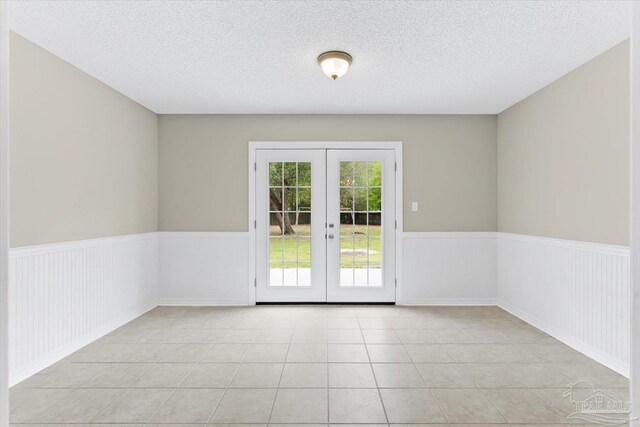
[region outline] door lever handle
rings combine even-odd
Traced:
[[[329,234],[327,237],[330,239],[334,239],[334,235],[333,234]]]

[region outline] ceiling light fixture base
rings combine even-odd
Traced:
[[[317,59],[325,75],[335,80],[344,75],[354,60],[351,55],[342,51],[328,51],[319,55]]]

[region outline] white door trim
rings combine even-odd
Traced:
[[[640,5],[632,2],[631,9],[631,19],[632,25],[630,73],[631,82],[630,107],[630,135],[631,157],[630,161],[631,171],[631,231],[630,235],[631,257],[631,276],[632,296],[631,307],[632,317],[631,328],[630,389],[633,420],[630,425],[640,426],[640,211],[640,92],[640,80],[637,75],[640,71]]]
[[[402,256],[403,214],[403,168],[402,141],[248,141],[248,167],[249,175],[248,186],[249,190],[248,201],[249,261],[248,300],[247,305],[255,305],[256,301],[256,231],[255,227],[256,215],[256,172],[255,168],[256,162],[256,150],[261,149],[268,149],[272,150],[283,149],[347,149],[351,150],[388,149],[394,149],[397,169],[395,187],[396,202],[395,211],[397,222],[397,228],[395,233],[396,251],[395,255],[397,284],[396,291],[396,305],[403,305]]]
[[[0,5],[0,427],[9,426],[8,365],[8,250],[9,242],[8,218],[9,212],[8,205],[9,199],[8,176],[9,163],[8,159],[9,151],[9,107],[8,103],[9,73],[9,50],[8,7],[7,2],[1,0]]]

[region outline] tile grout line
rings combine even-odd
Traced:
[[[550,360],[542,362],[536,361],[508,362],[508,359],[505,360],[501,358],[493,363],[483,362],[459,362],[455,359],[453,363],[458,363],[462,366],[466,366],[472,364],[510,365],[531,364],[542,365],[549,364],[570,363],[570,360]],[[132,376],[132,381],[136,382],[136,379],[142,376],[155,366],[157,366],[163,363],[169,364],[172,362],[160,362],[157,360],[154,362],[107,362],[105,364],[115,366],[121,364],[125,364],[129,363],[134,364],[150,364],[147,368],[142,370],[137,376]],[[230,387],[233,379],[237,374],[239,368],[244,364],[248,351],[243,354],[242,360],[241,360],[226,387],[222,396],[217,403],[209,419],[210,422],[222,399]],[[126,386],[122,387],[95,387],[99,389],[120,389],[121,393],[117,393],[112,400],[109,400],[105,407],[98,410],[97,415],[98,415],[124,392],[124,391],[132,389],[143,389],[149,387],[135,387]],[[199,366],[206,363],[202,358],[198,361],[197,361],[191,369],[177,386],[172,387],[174,390],[169,397],[170,398],[181,386],[185,382],[187,377]],[[474,387],[472,388],[480,391],[483,395],[492,390],[509,390],[509,388],[489,387],[480,388],[476,381],[472,380]],[[527,389],[532,391],[545,403],[545,407],[549,407],[554,413],[559,413],[549,403],[535,392],[539,387],[521,387],[514,387],[520,389]],[[282,369],[276,393],[276,397],[281,387],[281,381],[283,378],[284,370],[292,341],[293,335],[289,339],[289,344],[285,358],[285,362]],[[376,387],[378,390],[380,396],[382,394],[376,378],[372,367],[373,363],[369,354],[366,341],[363,339],[363,343],[365,347],[369,361],[368,363],[376,381]],[[92,375],[86,380],[70,388],[72,391],[82,389],[82,386],[105,370],[101,369],[100,371]],[[496,343],[490,342],[485,343],[481,342],[476,342],[474,343],[458,343],[461,344],[473,344],[479,348],[502,344],[499,342]],[[329,367],[328,352],[329,340],[327,339],[325,347],[327,354],[327,397],[329,394]],[[435,400],[436,404],[440,406],[438,401],[433,394],[432,389],[437,389],[437,387],[429,387],[423,374],[418,370],[419,377],[425,382],[426,388],[430,390],[431,394]],[[356,313],[356,319],[359,325],[360,335],[364,338],[364,334],[367,330],[362,328],[361,320],[365,319],[365,317],[358,317]],[[408,353],[407,346],[411,344],[401,339],[399,343],[403,346],[404,350]],[[258,341],[259,328],[255,336],[253,337],[253,341],[249,344],[249,348]],[[417,370],[417,363],[409,352],[409,357],[413,365]],[[523,343],[513,343],[518,345],[537,344],[536,342],[525,342]],[[167,346],[172,348],[182,344],[190,344],[182,342]],[[391,329],[396,335],[403,329],[396,329],[392,327]],[[269,419],[270,422],[275,403],[275,396],[272,405],[272,410]],[[441,341],[436,338],[437,345],[446,346]],[[202,344],[209,344],[209,349],[218,344],[204,343]],[[381,398],[381,402],[386,416],[386,408]],[[546,387],[549,389],[555,389],[560,390],[560,387]],[[46,408],[43,412],[46,412],[51,406],[55,406],[55,401],[54,404]],[[68,362],[73,363],[83,364],[86,362]],[[141,342],[139,343],[130,343],[133,344],[145,344],[145,342]],[[492,400],[486,396],[490,400],[491,404],[495,407]],[[327,405],[327,412],[330,412],[328,403]],[[243,317],[239,315],[235,317],[240,319]],[[502,412],[496,408],[497,412],[502,414]],[[424,331],[429,331],[429,329],[425,327]],[[233,331],[233,329],[224,329],[228,331]],[[162,403],[159,408],[161,408],[165,403]],[[459,389],[461,388],[455,387],[452,389]],[[544,342],[539,345],[546,345]],[[96,363],[105,363],[105,362],[93,362]],[[328,315],[324,317],[328,319]],[[164,353],[159,357],[163,357]],[[43,387],[35,387],[36,389]],[[187,327],[185,331],[189,330]],[[327,331],[329,330],[327,326]],[[446,354],[451,354],[447,352]],[[623,387],[618,387],[622,389]],[[443,411],[444,416],[446,416]],[[386,317],[378,317],[382,318]]]
[[[422,380],[429,395],[433,398],[441,413],[445,420],[446,420],[447,424],[451,424],[442,407],[429,387],[422,374],[417,367],[414,359],[411,355],[407,349],[403,339],[399,335],[395,327],[393,327],[393,332],[397,335],[402,346],[405,351],[409,357],[412,365],[419,375],[421,380]],[[438,338],[435,336],[433,337],[439,342]],[[431,332],[428,333],[432,336]],[[429,329],[423,329],[427,331]],[[438,344],[442,345],[441,343]]]
[[[326,385],[327,389],[326,393],[327,399],[327,425],[329,425],[330,421],[330,380],[329,369],[330,369],[328,352],[329,344],[328,329],[329,319],[328,312],[326,316],[327,320],[326,345],[325,344],[327,360],[326,358],[326,381],[327,379]]]
[[[96,376],[101,372],[106,369],[106,367],[101,370],[93,375],[84,382],[74,387],[66,388],[59,388],[64,389],[70,390],[70,392],[62,396],[54,401],[51,405],[47,406],[41,411],[36,414],[30,418],[36,419],[50,409],[70,393],[76,390],[81,389],[81,386],[89,381]],[[27,390],[30,388],[26,388],[23,390]],[[110,400],[108,404],[112,403]],[[99,410],[102,411],[103,407]],[[71,364],[72,362],[68,363]]]
[[[293,330],[290,338],[289,343],[287,345],[287,350],[282,364],[282,368],[276,389],[276,391],[271,407],[270,413],[267,421],[267,425],[271,424],[271,419],[275,405],[278,395],[282,378],[283,376],[286,363],[291,345],[291,342],[293,338]]]
[[[500,390],[500,388],[492,389],[479,387],[476,381],[472,378],[469,378],[474,385],[474,388],[462,388],[458,387],[446,388],[441,388],[439,389],[456,390],[477,390],[482,396],[488,400],[491,405],[509,426],[510,424],[505,414],[498,408],[496,406],[492,399],[486,395],[486,390]],[[439,345],[445,346],[447,345],[471,345],[483,347],[489,351],[488,344],[502,344],[500,343],[472,342],[466,343],[456,343],[444,342],[436,336],[434,336]],[[496,362],[477,362],[479,361],[464,362],[460,361],[450,353],[446,347],[445,348],[445,352],[453,359],[456,364],[485,364],[506,365],[505,361],[496,358]],[[429,387],[422,373],[418,370],[430,393],[447,421],[451,423],[445,412],[443,411],[439,401],[432,391],[432,387]],[[512,344],[512,342],[508,340],[507,344]],[[404,341],[401,340],[404,347]],[[434,390],[439,388],[433,387]],[[413,362],[413,357],[410,357]],[[541,400],[546,404],[542,398]],[[546,406],[551,406],[547,404]]]
[[[151,422],[156,415],[169,400],[176,394],[179,389],[180,391],[180,386],[184,383],[189,376],[200,364],[202,359],[207,352],[213,348],[213,344],[209,344],[209,348],[203,353],[201,358],[194,365],[184,377],[177,385],[174,389],[172,393],[165,399],[161,405],[159,405],[155,412],[151,415],[147,421],[147,423]],[[192,344],[190,343],[186,343],[182,342],[181,344]],[[158,361],[156,365],[160,364]]]
[[[151,422],[152,419],[171,398],[171,397],[175,395],[179,387],[186,379],[195,368],[198,364],[197,362],[192,368],[178,384],[162,403],[160,404],[154,412],[148,419],[146,422],[147,423]],[[177,343],[170,347],[160,356],[158,361],[155,362],[155,365],[153,365],[146,370],[145,373],[151,370],[155,366],[160,364],[159,359],[160,361],[172,348],[176,348],[180,345],[185,343],[183,342]],[[128,387],[127,390],[131,390],[131,387]],[[145,374],[141,374],[138,378],[140,377]],[[168,328],[164,328],[165,331]],[[210,344],[210,349],[212,346]]]
[[[129,385],[124,387],[96,387],[96,389],[106,389],[108,390],[117,389],[121,391],[115,394],[106,404],[98,409],[94,416],[90,418],[88,422],[91,423],[93,419],[99,416],[102,411],[103,411],[114,402],[129,389]],[[78,390],[83,390],[82,385],[88,382],[100,373],[107,369],[107,366],[92,376],[84,382],[71,388],[72,392]],[[66,396],[63,396],[36,416],[36,418],[40,416],[53,407]],[[139,374],[138,378],[151,369],[155,362],[157,365],[157,360],[154,362],[136,362],[139,363],[149,363],[151,366]],[[94,362],[96,363],[113,364],[117,364],[117,362]],[[169,350],[168,349],[158,355],[158,359]],[[128,344],[138,344],[136,343],[125,343]],[[70,364],[74,363],[72,360]],[[116,336],[120,334],[120,331]]]
[[[245,360],[246,356],[255,342],[257,338],[258,333],[257,332],[253,339],[248,348],[244,353],[233,375],[229,381],[222,395],[216,404],[213,410],[206,423],[207,425],[211,423],[215,414],[227,393],[230,388],[232,383]]]
[[[116,396],[106,405],[99,410],[89,421],[90,423],[104,411],[108,407],[113,403],[127,391],[131,389],[131,384],[123,388],[121,392]],[[159,361],[164,355],[170,351],[170,348],[174,347],[178,344],[175,344],[165,349],[157,356],[156,360],[147,362],[151,365],[139,375],[136,379],[138,379],[143,375],[150,370],[156,365],[158,365]],[[159,410],[162,405],[172,396],[175,390],[170,393],[166,400],[159,406],[157,410]],[[148,419],[150,419],[156,414],[155,413]],[[144,362],[137,362],[140,363],[146,363]],[[131,344],[137,344],[136,342]],[[126,363],[125,361],[120,363]]]
[[[511,425],[512,424],[507,418],[505,413],[498,408],[497,408],[495,404],[491,398],[485,394],[485,389],[480,388],[477,390],[479,390],[483,397],[485,397],[502,417],[507,423],[507,424]],[[498,390],[500,389],[495,389]]]
[[[391,425],[389,419],[386,409],[381,393],[371,359],[366,341],[364,335],[360,322],[360,318],[356,309],[356,318],[358,322],[359,329],[363,342],[367,355],[369,362],[369,366],[371,370],[374,380],[383,411],[386,421],[387,426]]]

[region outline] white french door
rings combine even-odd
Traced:
[[[327,302],[395,302],[395,159],[393,150],[327,150]]]
[[[393,150],[355,150],[325,149],[266,150],[258,149],[256,155],[256,302],[395,302],[395,154]]]
[[[326,210],[326,150],[258,150],[256,154],[256,257],[256,302],[326,302],[325,214]]]

